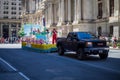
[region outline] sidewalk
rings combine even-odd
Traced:
[[[11,68],[9,68],[11,67],[7,65],[9,64],[4,63],[0,57],[0,80],[28,80],[24,78],[19,71],[15,70],[14,70]]]
[[[109,47],[109,49],[116,50],[120,50],[120,48],[116,47],[117,48]]]
[[[14,49],[18,48],[19,50],[21,48],[21,44],[20,43],[18,44],[0,44],[0,48],[4,48],[5,50],[5,48]]]

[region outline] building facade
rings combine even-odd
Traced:
[[[90,32],[96,35],[97,36],[116,36],[117,38],[120,37],[120,16],[119,18],[120,12],[120,1],[118,0],[28,0],[30,1],[34,1],[35,7],[35,13],[33,13],[34,17],[33,16],[32,21],[33,23],[37,23],[41,22],[42,24],[42,18],[44,15],[45,21],[45,26],[50,30],[54,28],[56,28],[61,34],[57,35],[60,36],[66,36],[68,32],[73,31],[85,31]],[[38,6],[38,10],[37,8]],[[39,12],[41,13],[38,13]]]
[[[9,37],[18,37],[18,34],[17,34],[20,29],[21,25],[21,16],[22,8],[21,3],[22,5],[21,1],[23,0],[0,0],[0,37],[8,38]]]

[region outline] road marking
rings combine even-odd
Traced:
[[[21,72],[18,73],[22,76],[27,80],[31,80]]]
[[[0,58],[0,60],[6,64],[12,69],[15,71],[19,71],[17,69],[12,66],[6,61],[4,59]],[[31,80],[21,72],[18,72],[18,74],[19,74],[24,78],[27,80]]]
[[[17,69],[12,66],[7,62],[3,59],[1,57],[0,60],[6,64],[12,69],[15,71],[17,71]]]

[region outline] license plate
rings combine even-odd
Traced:
[[[103,53],[103,51],[101,50],[99,50],[99,53]]]
[[[98,43],[98,46],[102,46],[104,44],[102,43]]]

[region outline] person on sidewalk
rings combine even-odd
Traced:
[[[118,38],[114,37],[113,48],[116,48],[117,46],[117,39]]]

